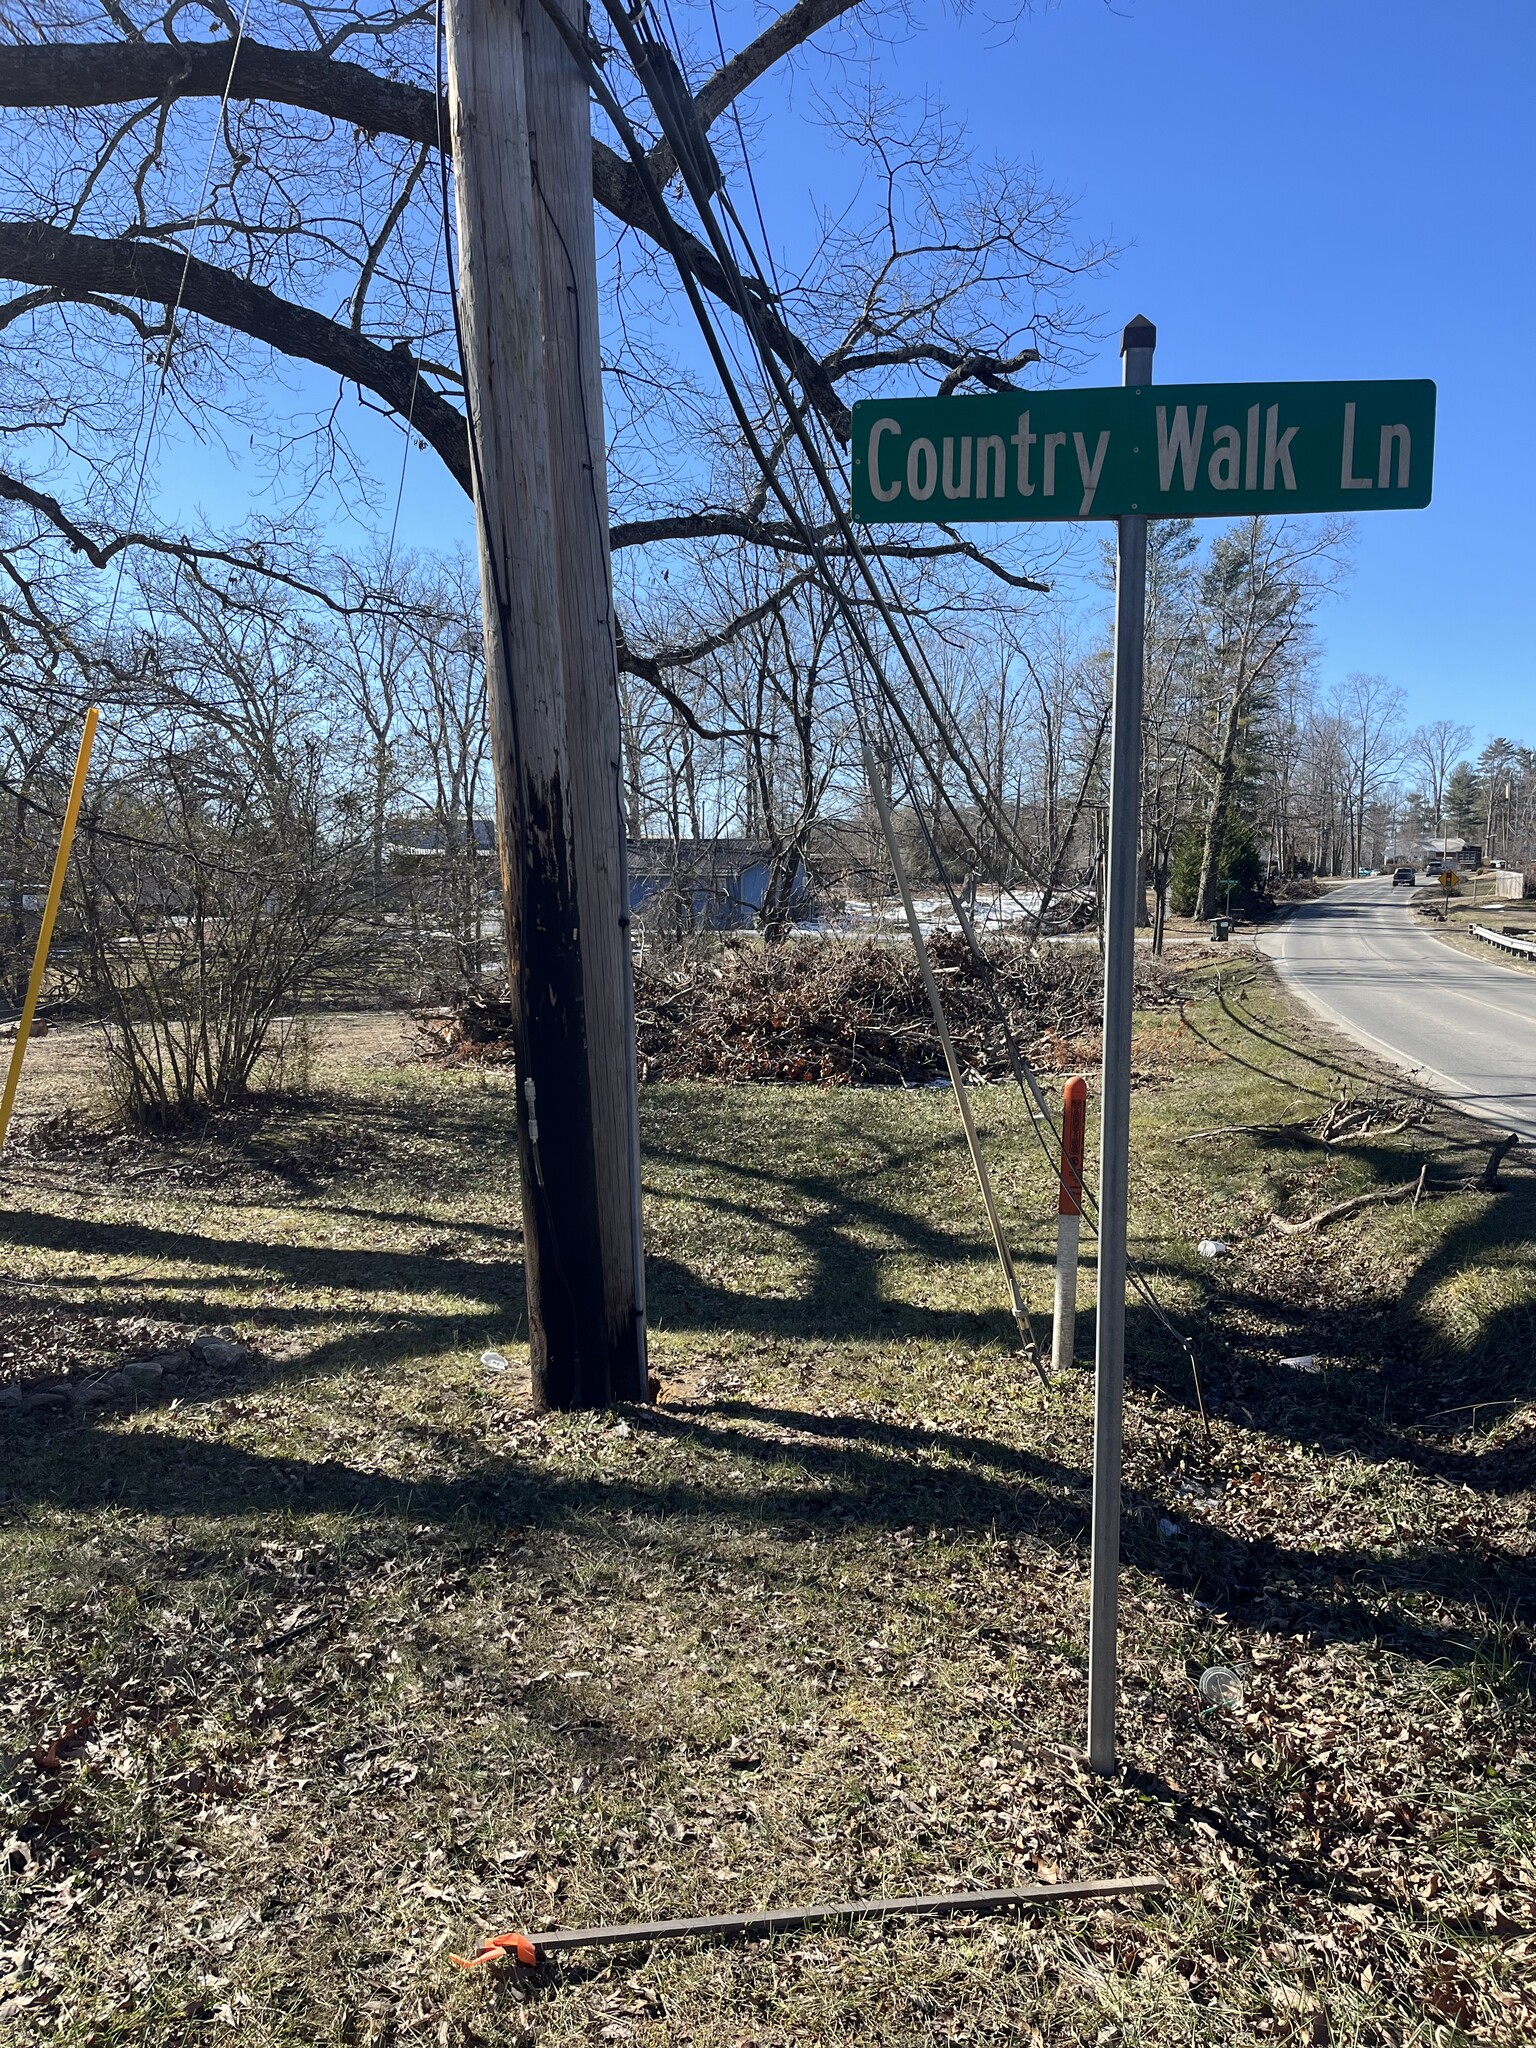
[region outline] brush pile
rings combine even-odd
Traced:
[[[906,945],[820,939],[767,946],[752,941],[686,948],[637,964],[635,997],[639,1073],[642,1081],[706,1080],[820,1085],[921,1086],[945,1078],[944,1061],[915,957]],[[938,934],[929,941],[930,955],[965,1078],[1001,1081],[1010,1071],[1001,1014],[1036,1069],[1059,1072],[1095,1058],[1101,987],[1100,959],[1091,945],[1032,947],[1002,940],[988,945],[983,968],[959,936]],[[418,1018],[428,1058],[496,1063],[511,1060],[511,1009],[504,990],[461,990]],[[1176,1001],[1172,980],[1149,956],[1137,961],[1138,1004],[1145,1007]]]

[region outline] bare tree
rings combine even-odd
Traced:
[[[1355,870],[1371,862],[1365,826],[1370,808],[1389,786],[1401,762],[1404,745],[1403,720],[1405,694],[1382,676],[1355,672],[1347,676],[1332,692],[1332,705],[1347,754],[1350,792],[1350,827],[1349,866]]]
[[[438,159],[448,127],[437,95],[432,11],[255,0],[237,36],[188,43],[177,15],[113,4],[105,41],[69,0],[26,0],[6,18],[0,106],[9,108],[0,269],[20,287],[0,315],[18,341],[0,398],[11,456],[0,494],[80,559],[105,566],[126,546],[250,561],[275,573],[310,574],[280,515],[235,542],[155,532],[136,472],[153,421],[178,416],[206,437],[251,438],[313,504],[380,488],[346,434],[347,409],[274,402],[274,357],[314,366],[410,431],[468,491],[471,473],[445,280]],[[973,162],[960,132],[932,107],[909,114],[872,84],[853,91],[830,72],[821,115],[870,172],[859,205],[831,222],[817,218],[770,288],[752,283],[753,328],[825,436],[846,441],[851,397],[874,382],[924,389],[1004,388],[1029,364],[1068,365],[1085,320],[1075,292],[1103,251],[1075,239],[1067,206],[1029,170]],[[805,537],[763,486],[734,417],[697,379],[678,331],[674,251],[727,326],[736,319],[738,288],[687,216],[659,210],[648,177],[665,188],[676,168],[636,80],[610,51],[606,72],[648,147],[644,176],[610,133],[593,138],[593,196],[605,226],[613,551],[637,562],[631,585],[676,574],[700,541],[752,547],[791,576],[807,564]],[[735,120],[745,96],[759,102],[788,59],[829,34],[849,57],[869,57],[876,27],[847,0],[796,0],[733,55],[699,64],[694,110],[728,164],[740,161],[749,129]],[[876,535],[891,559],[947,561],[1028,584],[1015,544],[988,556],[959,533]],[[619,659],[662,698],[701,638],[645,641],[631,609]],[[714,47],[712,21],[682,12],[685,60]],[[810,515],[814,556],[840,547],[824,508]],[[747,392],[770,440],[769,407]]]
[[[1472,739],[1472,727],[1451,720],[1441,719],[1415,727],[1409,738],[1406,757],[1408,765],[1423,778],[1423,794],[1427,811],[1434,822],[1434,837],[1443,838],[1446,791],[1452,769],[1465,753]]]
[[[156,575],[143,596],[157,626],[98,649],[95,680],[109,711],[73,870],[85,950],[86,992],[103,1024],[109,1060],[123,1106],[137,1121],[166,1126],[247,1094],[280,1015],[291,1009],[306,975],[356,903],[365,847],[339,829],[344,815],[327,717],[324,652],[312,619],[260,577],[213,592],[193,579]]]

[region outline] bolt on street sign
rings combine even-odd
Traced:
[[[1169,518],[1424,508],[1431,500],[1436,386],[1429,380],[1145,386],[859,401],[852,414],[852,513],[863,522],[1007,522],[1106,519],[1132,514]]]

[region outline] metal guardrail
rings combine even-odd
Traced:
[[[1529,958],[1536,959],[1536,942],[1493,931],[1482,925],[1472,925],[1471,930],[1474,935],[1499,948]]]

